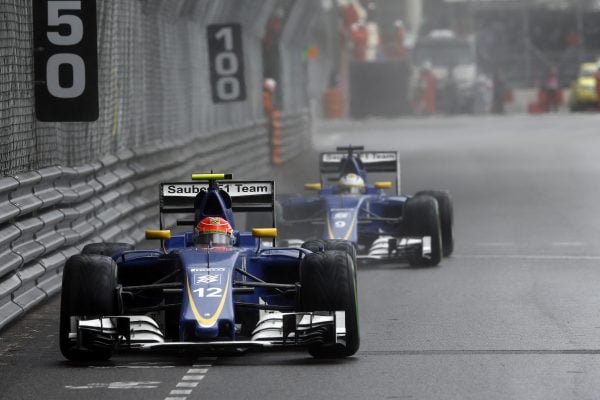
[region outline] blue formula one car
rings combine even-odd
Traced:
[[[232,181],[230,174],[195,174],[189,183],[164,183],[160,185],[160,230],[146,231],[146,238],[161,240],[161,247],[154,250],[134,250],[130,245],[119,243],[96,243],[85,246],[81,254],[73,256],[67,261],[63,274],[60,322],[60,350],[68,360],[106,360],[117,350],[239,351],[245,349],[285,346],[304,346],[315,357],[347,357],[358,351],[359,341],[355,260],[350,245],[331,251],[312,251],[302,248],[265,247],[265,238],[275,240],[276,228],[257,228],[248,233],[235,230],[234,212],[274,211],[274,183],[270,181]],[[177,233],[162,229],[164,218],[186,215],[188,219],[178,219],[176,224],[195,226],[194,230]]]
[[[327,152],[320,155],[321,183],[305,184],[305,189],[318,191],[318,195],[309,197],[297,195],[281,200],[277,205],[281,230],[290,245],[299,245],[303,242],[297,238],[309,241],[301,245],[311,250],[335,248],[335,240],[351,241],[355,244],[359,259],[374,260],[396,260],[406,262],[414,266],[434,266],[439,264],[443,256],[449,256],[454,248],[453,230],[453,210],[450,195],[443,191],[423,191],[411,196],[399,195],[400,179],[398,152],[392,151],[370,152],[361,147],[338,147],[336,152]],[[382,181],[368,184],[367,173],[381,173],[394,174],[394,181]],[[386,195],[385,190],[395,188],[396,196]]]

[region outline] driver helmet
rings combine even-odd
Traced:
[[[341,177],[338,185],[340,192],[350,194],[359,194],[364,193],[365,189],[365,183],[362,177],[358,175],[353,173],[349,173]]]
[[[196,243],[217,246],[230,246],[232,243],[232,237],[233,229],[226,219],[219,217],[206,217],[199,222],[196,227]]]

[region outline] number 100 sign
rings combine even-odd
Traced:
[[[207,26],[207,32],[210,63],[210,71],[212,95],[213,102],[217,103],[239,101],[244,101],[246,98],[246,90],[244,74],[244,62],[242,41],[240,24],[232,23],[230,24],[220,24]]]
[[[94,121],[98,119],[99,110],[98,103],[97,38],[96,15],[96,0],[33,0],[34,20],[35,103],[36,116],[39,121],[57,122],[66,121]]]

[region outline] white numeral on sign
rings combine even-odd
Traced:
[[[224,43],[225,49],[229,51],[233,50],[233,33],[231,28],[222,28],[215,34],[215,38],[219,40],[223,39]]]
[[[60,11],[65,10],[81,10],[81,1],[48,1],[48,26],[54,27],[58,27],[62,25],[68,25],[70,32],[66,35],[62,35],[58,32],[48,32],[47,35],[49,41],[56,45],[65,46],[74,45],[80,42],[83,37],[83,22],[78,16],[66,14],[60,15]]]
[[[47,81],[47,87],[50,94],[58,98],[74,98],[79,96],[85,91],[85,65],[83,59],[79,56],[75,54],[60,53],[52,56],[48,59],[46,71]],[[61,86],[59,75],[61,66],[70,66],[72,77],[72,84],[68,87]]]
[[[217,92],[219,97],[223,100],[232,100],[237,98],[240,94],[240,83],[236,78],[232,77],[224,77],[219,79],[217,83]]]
[[[47,88],[50,94],[57,98],[66,99],[75,98],[81,96],[85,90],[86,85],[85,76],[86,69],[84,60],[78,54],[64,53],[58,53],[49,57],[46,66],[46,74]],[[59,32],[47,32],[47,38],[53,44],[59,46],[70,46],[78,44],[82,41],[84,32],[83,22],[79,16],[65,13],[67,11],[72,10],[81,11],[81,0],[75,1],[48,1],[48,27],[55,27],[68,26],[68,34],[62,34]],[[60,79],[61,73],[63,69],[63,77],[68,70],[72,78],[69,86],[63,86]]]
[[[234,44],[233,41],[233,33],[231,28],[227,27],[221,29],[215,34],[215,38],[219,40],[223,40],[225,51],[218,54],[215,58],[215,70],[219,77],[216,84],[217,96],[222,100],[228,101],[236,99],[240,94],[240,82],[234,75],[239,71],[239,61],[236,54],[232,52]]]
[[[194,293],[198,292],[198,297],[202,298],[205,297],[218,297],[216,298],[222,297],[222,295],[223,289],[214,287],[208,288],[206,289],[202,287],[197,289],[193,290]]]

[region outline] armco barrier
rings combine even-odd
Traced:
[[[311,129],[311,120],[308,111],[306,111],[299,113],[287,113],[281,114],[280,122],[281,126],[282,155],[281,158],[283,163],[284,163],[297,156],[308,149],[311,145],[310,140],[312,139],[307,134]]]
[[[108,155],[96,162],[76,168],[53,167],[0,179],[0,328],[45,299],[60,290],[64,263],[72,255],[79,253],[85,244],[98,241],[118,241],[136,243],[142,240],[145,229],[156,228],[158,223],[158,183],[164,181],[186,179],[191,172],[211,170],[229,172],[240,178],[268,177],[270,173],[270,157],[266,122],[259,122],[205,137],[150,145],[139,150],[124,151],[116,155]],[[308,113],[283,115],[284,154],[286,161],[298,154],[308,142],[306,132],[310,125]]]

